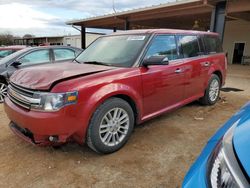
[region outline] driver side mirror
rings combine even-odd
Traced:
[[[20,61],[16,61],[12,63],[11,66],[15,67],[16,68],[22,64]]]
[[[169,64],[169,60],[168,57],[161,55],[157,56],[152,56],[144,60],[143,63],[144,66],[157,65],[167,65]]]

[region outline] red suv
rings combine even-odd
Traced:
[[[15,72],[11,78],[7,96],[5,100],[5,110],[11,122],[9,127],[18,135],[26,140],[39,145],[57,145],[72,140],[82,143],[86,142],[90,148],[99,153],[111,153],[121,148],[128,140],[133,130],[135,124],[139,124],[147,120],[196,100],[200,100],[202,104],[211,105],[215,104],[219,97],[220,87],[224,84],[227,61],[221,47],[217,33],[161,29],[159,30],[140,30],[123,32],[101,37],[94,42],[71,63],[43,65],[35,68],[30,67]]]

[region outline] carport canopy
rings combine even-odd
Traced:
[[[85,47],[85,34],[86,28],[93,28],[118,30],[141,29],[166,28],[185,29],[194,29],[206,31],[209,30],[219,32],[223,39],[224,26],[226,20],[242,19],[250,21],[250,0],[230,0],[226,1],[218,0],[177,0],[176,2],[172,2],[149,7],[114,13],[95,17],[71,21],[67,22],[68,25],[77,26],[81,26],[82,30],[82,46]]]

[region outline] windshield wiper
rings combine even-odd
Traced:
[[[82,63],[77,60],[75,58],[74,61],[75,61],[80,64]]]
[[[103,63],[105,62],[93,61],[87,61],[82,63],[87,64],[91,64],[100,65],[109,66],[113,66],[111,64]]]

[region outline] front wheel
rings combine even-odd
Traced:
[[[219,77],[217,75],[213,74],[212,73],[211,79],[210,77],[209,83],[204,95],[200,100],[201,103],[205,105],[213,105],[218,101],[220,93],[221,81]]]
[[[105,154],[114,152],[120,149],[126,143],[130,136],[134,127],[134,115],[133,111],[131,107],[127,102],[122,99],[118,98],[110,98],[97,108],[92,117],[89,126],[87,136],[87,143],[90,148],[99,153],[103,153]]]
[[[4,81],[0,81],[0,103],[3,103],[4,101],[4,99],[7,95],[7,85]]]

